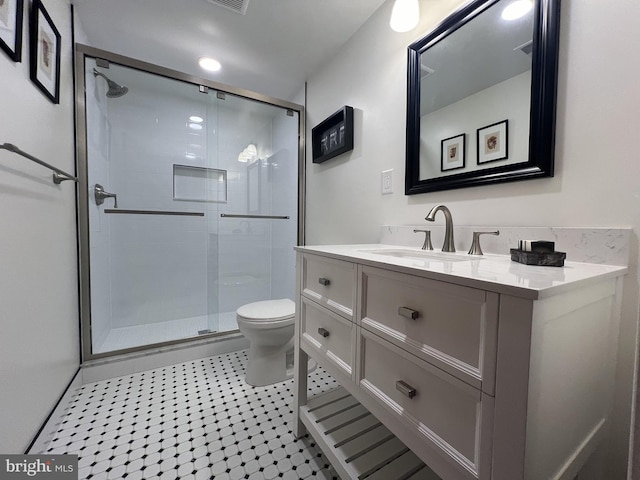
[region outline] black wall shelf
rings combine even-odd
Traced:
[[[321,163],[353,149],[353,107],[349,106],[345,106],[339,110],[312,129],[312,157],[313,163]]]

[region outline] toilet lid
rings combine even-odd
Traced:
[[[256,302],[244,305],[238,308],[237,315],[255,322],[258,321],[275,321],[287,318],[295,315],[295,303],[289,299],[277,299],[275,300],[271,300]]]

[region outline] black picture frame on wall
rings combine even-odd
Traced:
[[[40,0],[34,0],[30,17],[30,77],[33,83],[55,104],[59,104],[60,75],[61,36],[51,18]]]
[[[353,129],[353,107],[349,106],[344,106],[312,129],[312,159],[313,163],[322,163],[328,160],[353,149],[354,144]]]
[[[0,46],[13,62],[21,62],[22,46],[23,3],[23,0],[0,0]]]

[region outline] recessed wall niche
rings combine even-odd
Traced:
[[[173,199],[181,201],[195,201],[202,202],[223,203],[227,203],[227,171],[219,169],[173,164]]]

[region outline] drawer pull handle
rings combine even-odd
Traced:
[[[414,388],[408,384],[402,381],[396,381],[396,389],[404,395],[411,399],[415,396],[417,392],[416,392],[415,388]]]
[[[318,334],[325,338],[329,336],[330,334],[331,333],[327,330],[323,328],[318,328]]]
[[[330,285],[330,280],[326,278],[322,278],[322,277],[318,279],[320,285],[326,286]]]
[[[398,313],[399,315],[412,320],[416,320],[420,315],[419,311],[414,310],[407,307],[401,307],[403,306],[399,307],[398,308]]]

